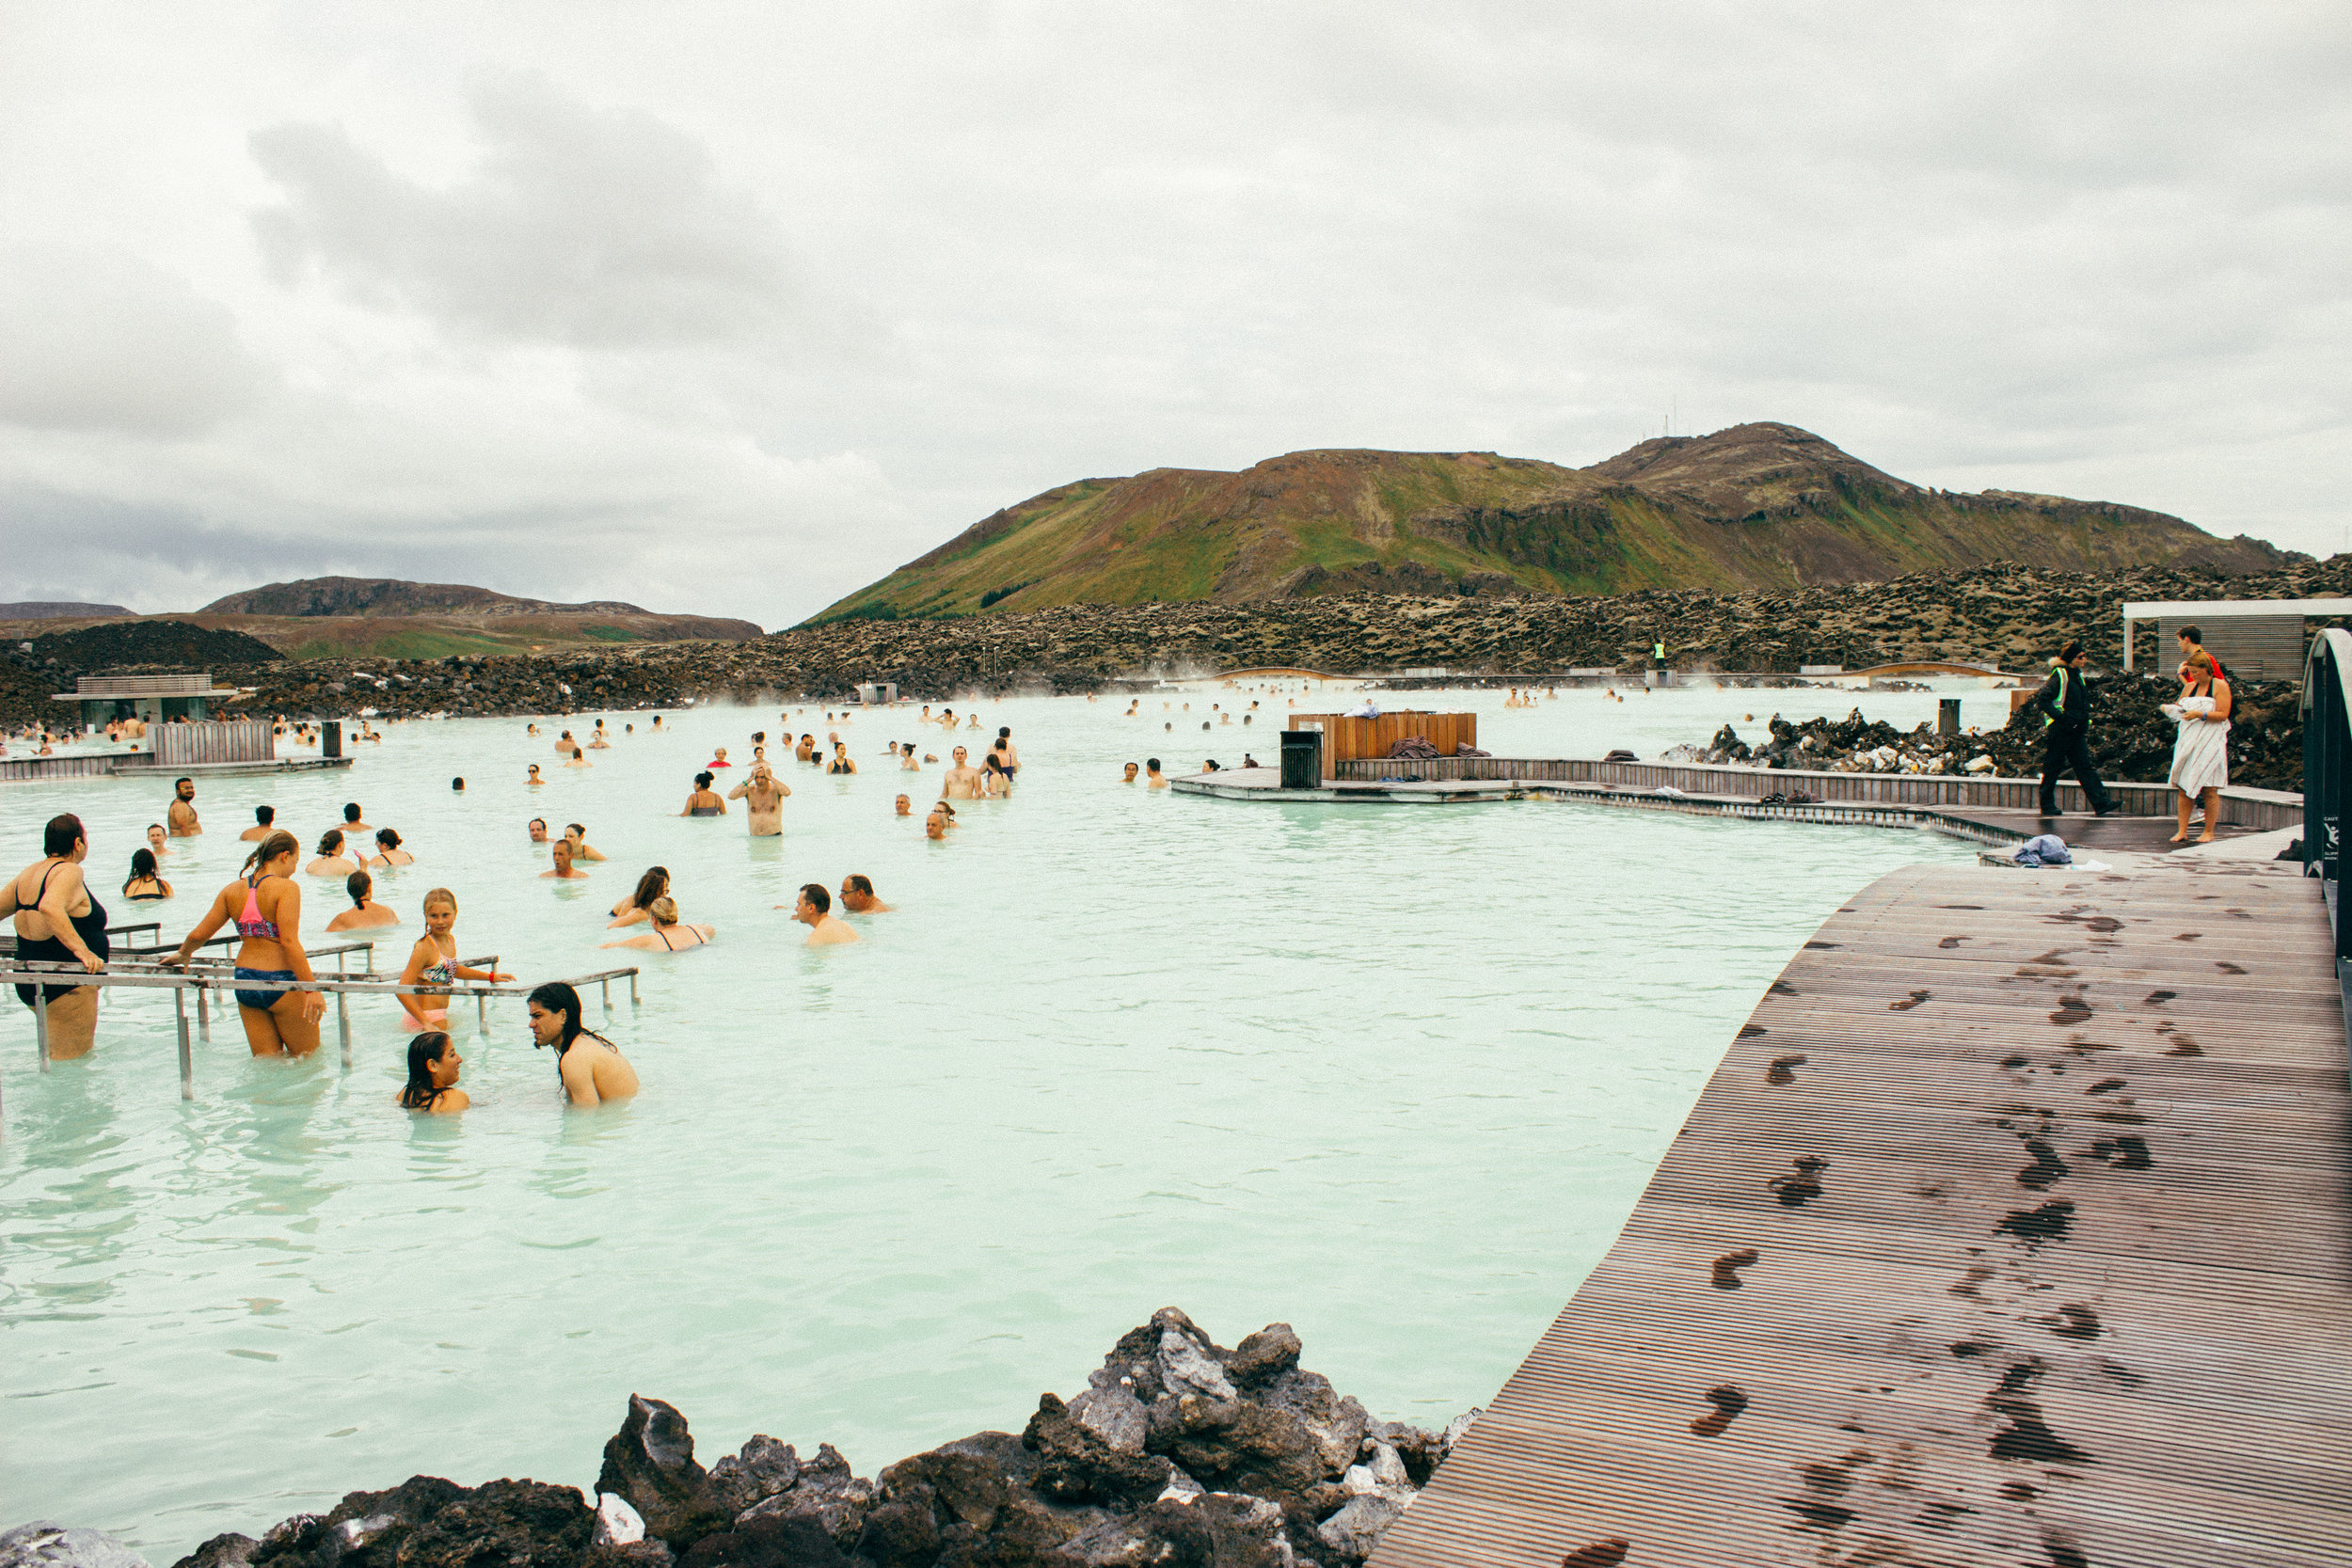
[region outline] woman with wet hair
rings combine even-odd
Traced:
[[[672,898],[664,895],[652,900],[643,912],[653,928],[649,933],[601,944],[605,948],[623,947],[660,951],[674,951],[707,944],[715,939],[715,928],[706,925],[686,925],[680,921],[678,909]]]
[[[366,871],[355,871],[345,880],[346,891],[353,902],[353,908],[340,912],[329,921],[326,928],[330,933],[365,928],[372,928],[399,924],[399,918],[394,911],[372,899],[372,879]]]
[[[526,1001],[535,1045],[557,1050],[560,1082],[570,1104],[590,1108],[606,1101],[634,1096],[641,1086],[635,1069],[609,1040],[583,1028],[581,1001],[575,988],[564,982],[547,982],[532,990]]]
[[[377,829],[373,834],[378,853],[368,863],[372,869],[384,869],[415,864],[414,855],[401,847],[402,841],[398,832],[389,828]]]
[[[301,890],[292,879],[299,856],[298,841],[289,832],[276,831],[257,846],[239,875],[217,894],[207,913],[172,954],[158,960],[167,967],[181,967],[222,926],[233,922],[244,941],[234,959],[236,979],[315,983],[300,935]],[[248,988],[235,990],[240,1017],[253,1055],[306,1055],[319,1048],[319,1022],[326,1008],[326,996],[318,990]]]
[[[344,854],[345,835],[341,828],[329,829],[321,836],[317,848],[317,857],[304,868],[307,875],[341,878],[346,878],[353,871],[360,869],[359,865]]]
[[[122,885],[121,892],[129,901],[153,901],[167,899],[173,895],[173,890],[169,882],[160,877],[154,851],[143,847],[133,853],[129,877]]]
[[[707,769],[696,773],[694,789],[679,816],[693,817],[723,816],[727,814],[724,800],[710,787],[716,774]]]
[[[654,865],[645,870],[632,893],[614,905],[609,928],[617,928],[645,921],[653,902],[670,893],[670,874],[665,866]]]
[[[404,1109],[430,1114],[451,1114],[469,1107],[469,1095],[456,1086],[463,1062],[448,1034],[438,1030],[421,1033],[411,1040],[407,1054],[408,1078],[397,1100]]]

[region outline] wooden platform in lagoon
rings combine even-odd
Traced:
[[[2284,1565],[2344,1561],[2352,1529],[2352,1131],[2344,1010],[2323,885],[2297,867],[2167,861],[2104,875],[1914,866],[1880,879],[1834,914],[1773,983],[1713,1076],[1611,1251],[1371,1560],[1376,1568],[1818,1564]]]

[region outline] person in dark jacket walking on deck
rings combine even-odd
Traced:
[[[2086,653],[2079,641],[2069,641],[2060,650],[2049,677],[2026,705],[2042,715],[2045,729],[2045,752],[2040,788],[2040,814],[2046,818],[2058,816],[2055,792],[2061,774],[2072,768],[2097,816],[2104,816],[2119,810],[2096,773],[2088,747],[2090,691],[2082,672]]]

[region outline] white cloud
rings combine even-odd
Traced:
[[[40,430],[113,433],[136,437],[180,438],[201,435],[258,403],[268,377],[241,343],[231,311],[197,294],[186,280],[113,248],[22,243],[0,248],[0,421]]]
[[[242,569],[256,581],[336,563],[563,597],[619,596],[783,622],[809,612],[1005,503],[1069,479],[1168,465],[1233,467],[1307,445],[1477,448],[1590,463],[1651,432],[1677,401],[1684,430],[1786,419],[1919,483],[2089,492],[2312,550],[2340,548],[2352,465],[2352,308],[2340,258],[2352,248],[2352,39],[2328,5],[2144,5],[2125,14],[2024,5],[1898,12],[1859,5],[1226,8],[1020,5],[790,12],[755,6],[470,7],[427,1],[400,11],[141,10],[138,26],[27,22],[0,51],[0,206],[23,236],[141,259],[143,289],[242,346],[247,372],[124,378],[119,350],[1,366],[0,527],[13,494],[69,498],[98,515],[171,518],[205,562],[10,551],[0,583],[164,609]]]

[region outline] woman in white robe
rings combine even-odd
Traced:
[[[2176,705],[2179,729],[2169,782],[2176,789],[2178,831],[2169,843],[2187,843],[2193,811],[2201,797],[2204,824],[2200,843],[2216,839],[2220,789],[2228,784],[2227,742],[2229,732],[2232,696],[2228,681],[2220,676],[2208,655],[2201,651],[2180,668],[2185,690]]]

